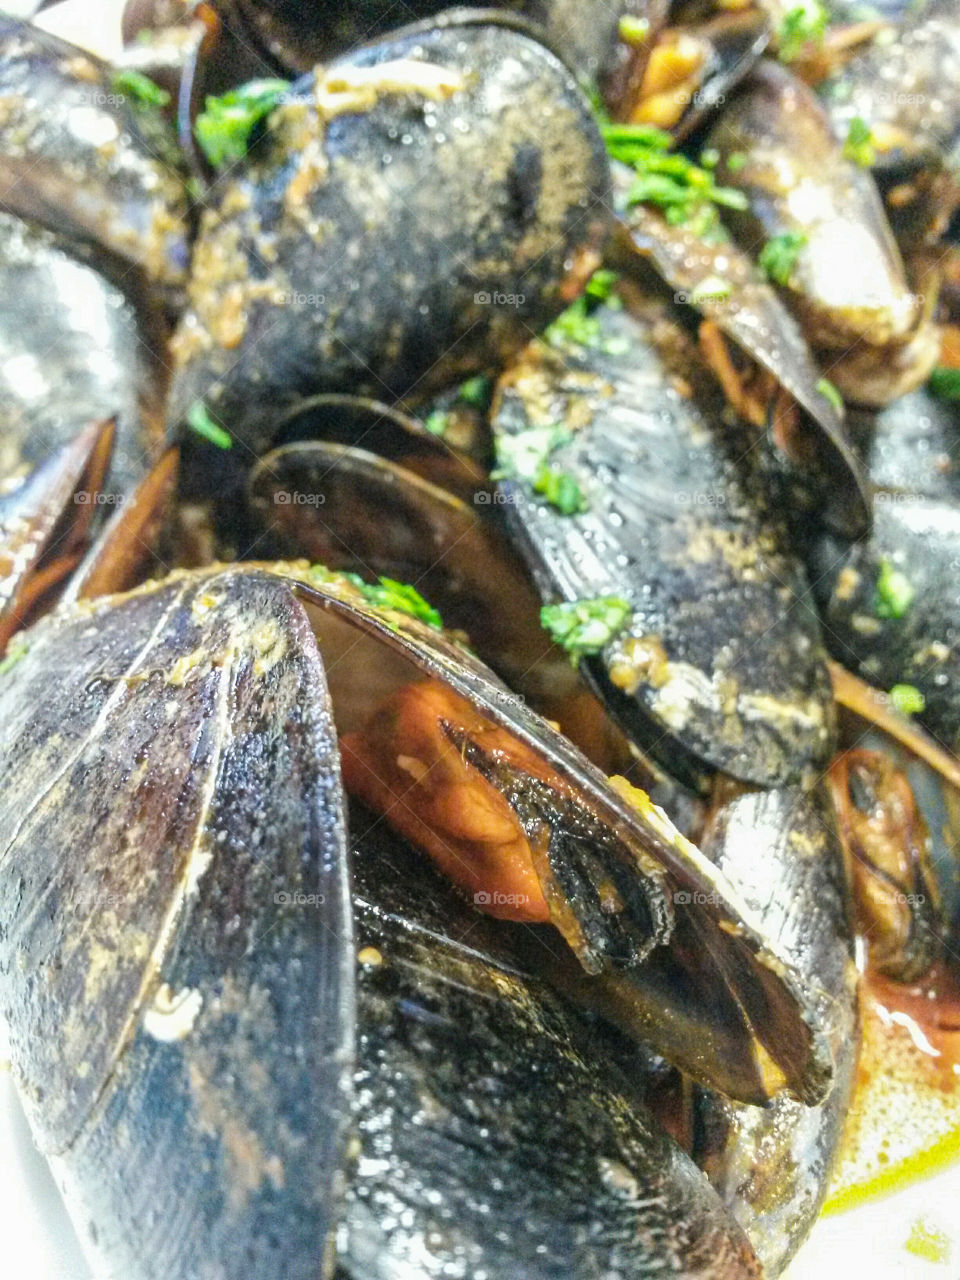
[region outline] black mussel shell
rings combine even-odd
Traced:
[[[163,440],[163,400],[166,378],[160,325],[138,311],[100,272],[73,257],[58,238],[38,227],[0,211],[0,295],[4,300],[0,321],[0,478],[24,474],[71,440],[92,421],[115,416],[117,425],[111,476],[113,490],[127,492],[146,469],[150,456]]]
[[[633,611],[625,631],[580,665],[626,731],[668,770],[700,785],[717,769],[748,783],[771,785],[799,781],[826,763],[834,741],[831,699],[816,619],[804,601],[805,578],[754,465],[763,448],[746,429],[724,426],[721,399],[694,346],[665,303],[630,292],[619,311],[607,306],[596,311],[597,336],[592,345],[556,350],[536,341],[501,381],[494,429],[504,441],[545,422],[569,427],[571,440],[551,453],[550,465],[573,476],[583,492],[587,510],[564,515],[532,491],[528,482],[505,480],[506,513],[546,602],[612,596],[627,599]]]
[[[0,93],[4,106],[0,124],[0,202],[5,210],[38,222],[113,262],[113,269],[128,289],[134,277],[140,285],[173,289],[185,283],[189,257],[186,195],[183,180],[177,171],[173,143],[156,108],[138,101],[118,73],[86,52],[20,21],[0,16]]]
[[[564,306],[562,282],[571,262],[596,250],[610,222],[605,198],[610,175],[603,145],[588,104],[570,73],[541,44],[501,26],[449,26],[363,48],[294,86],[244,171],[225,176],[204,219],[195,252],[188,310],[174,341],[179,365],[174,379],[172,419],[179,423],[197,399],[247,447],[260,454],[273,438],[276,417],[309,396],[334,390],[388,397],[440,387],[503,359]]]
[[[98,1267],[110,1274],[157,1280],[186,1275],[316,1277],[336,1215],[346,1134],[353,1023],[353,952],[338,755],[321,662],[304,611],[276,577],[225,572],[168,582],[55,614],[27,634],[27,647],[0,684],[0,838],[4,852],[1,886],[0,1007],[10,1032],[13,1068],[36,1142],[52,1162],[81,1237]]]
[[[357,1060],[355,1116],[359,1149],[338,1237],[338,1266],[352,1280],[398,1280],[399,1276],[555,1280],[574,1275],[640,1277],[664,1267],[692,1276],[753,1276],[756,1265],[738,1230],[724,1216],[700,1173],[649,1116],[617,1071],[604,1028],[579,1015],[517,961],[506,925],[477,916],[382,823],[361,808],[352,819],[357,947]]]
[[[768,1276],[778,1276],[808,1234],[823,1203],[854,1086],[858,1051],[857,978],[843,869],[832,806],[823,791],[781,790],[737,796],[718,808],[703,839],[705,851],[734,882],[780,946],[817,992],[820,1024],[832,1047],[836,1064],[833,1087],[823,1102],[811,1108],[782,1097],[763,1109],[742,1106],[716,1093],[701,1092],[698,1098],[695,1155],[727,1207],[752,1242]]]

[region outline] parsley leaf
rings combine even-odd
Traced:
[[[842,396],[834,384],[826,378],[822,377],[816,382],[816,390],[839,412],[843,411],[844,407],[844,401]]]
[[[404,613],[425,623],[436,630],[443,630],[442,616],[413,586],[388,577],[379,577],[375,583],[368,583],[359,574],[332,570],[319,563],[310,566],[310,574],[323,583],[346,583],[358,590],[367,602],[375,607]]]
[[[115,93],[125,98],[130,98],[135,106],[141,105],[162,108],[170,103],[170,93],[141,72],[129,68],[117,72],[112,79],[112,87]]]
[[[930,376],[928,385],[932,393],[940,399],[953,400],[960,400],[960,370],[944,366],[935,367]]]
[[[876,149],[871,129],[861,117],[854,117],[850,123],[847,138],[843,147],[843,155],[861,167],[868,168],[876,162]]]
[[[799,254],[808,242],[806,234],[799,231],[787,231],[771,237],[763,247],[758,260],[759,266],[770,280],[782,286],[789,285]]]
[[[876,588],[874,603],[874,612],[878,618],[895,620],[900,619],[906,614],[914,598],[914,589],[908,578],[888,560],[884,559],[881,563]]]
[[[188,410],[186,420],[189,427],[198,435],[217,447],[223,449],[228,449],[232,447],[232,439],[228,432],[212,418],[202,401],[195,401]]]
[[[778,35],[778,55],[781,61],[788,63],[798,59],[807,44],[822,44],[828,23],[828,13],[819,0],[801,0],[801,2],[789,10],[785,15],[781,23]]]
[[[689,226],[701,237],[726,238],[717,210],[718,205],[743,211],[749,203],[744,193],[733,188],[719,186],[709,168],[696,164],[683,154],[671,151],[672,139],[669,134],[653,126],[606,123],[601,121],[601,130],[611,157],[631,167],[638,175],[626,198],[628,205],[645,204],[656,207],[671,224]]]
[[[204,111],[197,117],[194,130],[197,141],[212,166],[217,168],[229,163],[240,161],[246,155],[253,131],[279,103],[281,97],[290,87],[289,82],[281,79],[261,79],[251,81],[218,97],[210,96],[206,98]]]
[[[914,686],[907,684],[897,684],[892,687],[889,694],[891,702],[896,710],[901,714],[905,716],[922,713],[926,706],[925,698],[922,692]]]
[[[603,596],[543,606],[540,614],[541,624],[555,642],[565,649],[575,665],[581,657],[598,654],[624,628],[632,613],[630,602],[616,596]]]

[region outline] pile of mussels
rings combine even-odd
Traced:
[[[804,1240],[824,1199],[857,1080],[858,992],[868,978],[950,992],[960,935],[954,840],[960,740],[960,327],[960,5],[761,0],[519,0],[480,10],[374,0],[157,0],[126,5],[123,50],[112,62],[21,19],[0,18],[0,972],[0,1006],[22,1103],[97,1274],[127,1280],[617,1280],[650,1275],[777,1276]]]

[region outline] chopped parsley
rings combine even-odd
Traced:
[[[556,425],[532,428],[510,435],[501,435],[497,441],[497,467],[492,473],[492,479],[511,479],[527,481],[534,490],[564,515],[572,515],[587,509],[587,503],[579,484],[574,477],[551,466],[548,458],[553,450],[570,441],[573,435],[565,428]]]
[[[914,597],[914,589],[908,578],[888,560],[884,559],[881,563],[877,581],[874,603],[874,612],[878,618],[895,620],[903,618],[909,609]]]
[[[807,245],[807,236],[801,231],[787,231],[771,237],[764,246],[759,256],[759,266],[770,280],[782,286],[789,286],[800,251]]]
[[[542,496],[563,515],[573,515],[588,510],[588,504],[577,480],[567,472],[559,471],[543,463],[538,469],[533,479],[532,485],[534,492]]]
[[[112,79],[112,87],[115,93],[131,100],[135,106],[148,106],[162,108],[170,103],[170,93],[158,85],[146,75],[134,69],[125,69],[116,73]]]
[[[608,269],[600,268],[594,272],[585,285],[585,295],[589,298],[605,302],[616,308],[621,305],[618,297],[613,291],[619,278],[619,273]]]
[[[960,369],[940,366],[934,369],[930,376],[928,385],[932,393],[939,398],[950,400],[960,400]]]
[[[520,479],[532,481],[542,464],[546,462],[553,450],[569,442],[573,437],[568,430],[558,425],[531,428],[512,434],[504,434],[498,437],[496,444],[498,465],[491,474],[493,479]]]
[[[357,573],[333,571],[321,564],[315,564],[310,567],[311,575],[324,583],[347,583],[357,589],[368,603],[377,608],[401,612],[418,620],[437,630],[443,629],[441,614],[412,586],[387,577],[379,577],[375,583],[368,583]]]
[[[543,606],[540,613],[541,624],[555,642],[565,649],[575,666],[581,657],[596,655],[624,628],[632,613],[630,602],[616,596],[603,596]]]
[[[194,130],[197,141],[211,165],[215,168],[242,160],[247,152],[253,131],[272,111],[289,88],[289,82],[281,79],[260,79],[251,81],[218,97],[207,96],[204,111],[197,117]]]
[[[441,437],[444,435],[449,425],[449,414],[441,410],[433,410],[423,421],[423,425],[426,431],[433,435]]]
[[[603,302],[612,310],[620,309],[622,304],[613,290],[618,278],[617,273],[604,269],[596,270],[585,285],[584,293],[562,312],[543,332],[543,336],[553,347],[572,345],[596,349],[612,355],[622,354],[629,348],[626,339],[614,337],[603,339],[599,319],[594,313]]]
[[[731,173],[735,174],[741,172],[746,166],[748,162],[748,157],[745,152],[738,151],[730,153],[725,162],[726,169]]]
[[[460,386],[458,392],[458,400],[480,410],[486,410],[490,402],[492,391],[492,381],[488,376],[481,374],[465,380]]]
[[[232,439],[228,432],[212,418],[202,401],[195,401],[189,408],[186,418],[187,425],[198,435],[217,447],[223,449],[230,449],[232,445]]]
[[[822,44],[828,23],[828,13],[819,0],[802,0],[785,14],[778,31],[778,55],[781,61],[789,63],[797,59],[808,44]]]
[[[656,207],[670,224],[689,226],[699,237],[723,237],[724,233],[717,210],[718,205],[743,211],[749,205],[744,192],[731,188],[719,186],[709,168],[698,165],[682,154],[671,150],[672,140],[670,134],[653,126],[621,124],[601,121],[600,125],[610,157],[633,168],[637,176],[626,197],[628,205],[644,204]]]
[[[816,382],[816,390],[839,412],[844,409],[844,402],[840,393],[833,383],[823,376]]]
[[[920,714],[925,710],[926,703],[923,693],[914,686],[907,684],[896,684],[891,689],[889,695],[892,704],[899,713],[905,716]]]
[[[843,155],[861,167],[868,168],[876,162],[876,149],[872,131],[866,122],[860,117],[854,117],[850,123],[846,140],[843,147]]]

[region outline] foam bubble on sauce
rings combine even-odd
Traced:
[[[888,990],[873,990],[869,981],[864,984],[861,1005],[863,1036],[856,1095],[848,1119],[837,1165],[823,1213],[839,1212],[894,1190],[933,1173],[960,1158],[960,1032],[936,1032],[926,1020],[912,1015],[914,1008],[898,1009]]]

